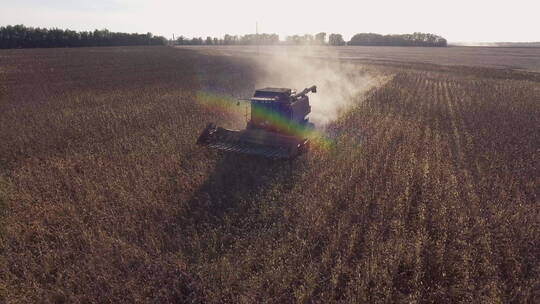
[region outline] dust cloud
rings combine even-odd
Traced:
[[[345,111],[349,109],[355,104],[362,101],[366,93],[372,88],[384,82],[385,77],[373,70],[359,64],[340,61],[337,57],[330,54],[331,50],[325,51],[329,54],[322,54],[319,47],[315,53],[311,47],[297,48],[285,48],[275,48],[272,52],[267,52],[256,57],[256,62],[260,65],[261,71],[256,80],[257,88],[266,87],[283,87],[296,89],[300,91],[312,85],[317,85],[317,93],[309,95],[312,111],[309,117],[311,122],[315,123],[317,128],[322,128],[331,121],[335,120]]]

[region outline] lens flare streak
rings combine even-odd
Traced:
[[[264,107],[252,107],[251,114],[254,119],[266,121],[275,129],[286,134],[293,136],[299,139],[309,139],[312,148],[328,149],[333,143],[333,141],[319,131],[290,120],[276,112]],[[205,91],[198,91],[196,97],[197,102],[205,108],[214,111],[225,113],[228,113],[239,112],[233,108],[238,104],[238,100],[232,97],[213,93]]]

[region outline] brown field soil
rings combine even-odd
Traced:
[[[255,59],[230,56],[212,56],[169,47],[7,50],[0,53],[0,303],[114,303],[121,302],[240,303],[269,302],[436,303],[536,303],[540,301],[540,208],[539,204],[540,86],[537,74],[491,69],[358,64],[358,70],[370,69],[389,76],[389,80],[356,100],[353,106],[325,128],[334,144],[315,150],[292,162],[278,162],[215,152],[193,145],[200,131],[210,121],[230,125],[242,119],[233,102],[220,105],[232,111],[216,110],[201,103],[201,90],[235,97],[253,91],[260,71]]]
[[[212,52],[223,54],[253,54],[259,52],[263,54],[287,54],[295,56],[300,55],[325,58],[337,58],[361,61],[376,61],[380,63],[424,63],[455,66],[468,66],[520,70],[534,72],[540,72],[540,47],[475,47],[455,46],[443,48],[429,47],[386,47],[352,46],[331,47],[323,46],[260,46],[258,50],[256,46],[179,46],[179,48],[195,49],[199,51]]]

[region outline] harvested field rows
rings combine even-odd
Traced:
[[[252,55],[260,53],[267,54],[287,54],[287,56],[306,56],[330,59],[337,58],[355,61],[385,63],[405,65],[422,63],[436,65],[440,69],[445,66],[478,67],[519,70],[540,73],[540,48],[536,47],[468,47],[456,46],[440,48],[436,47],[405,47],[383,46],[342,46],[338,47],[318,46],[267,46],[260,48],[253,46],[217,46],[213,46],[176,46],[185,49],[191,49],[210,54],[235,55],[241,54]]]

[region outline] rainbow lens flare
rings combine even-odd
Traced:
[[[290,120],[267,107],[256,107],[249,107],[253,119],[266,121],[271,127],[281,133],[296,137],[299,139],[309,139],[312,148],[327,149],[333,144],[333,140],[329,138],[320,132],[312,128],[307,128],[303,125]],[[225,113],[239,113],[239,110],[235,109],[238,102],[238,100],[232,97],[199,90],[196,95],[197,103],[210,110]]]

